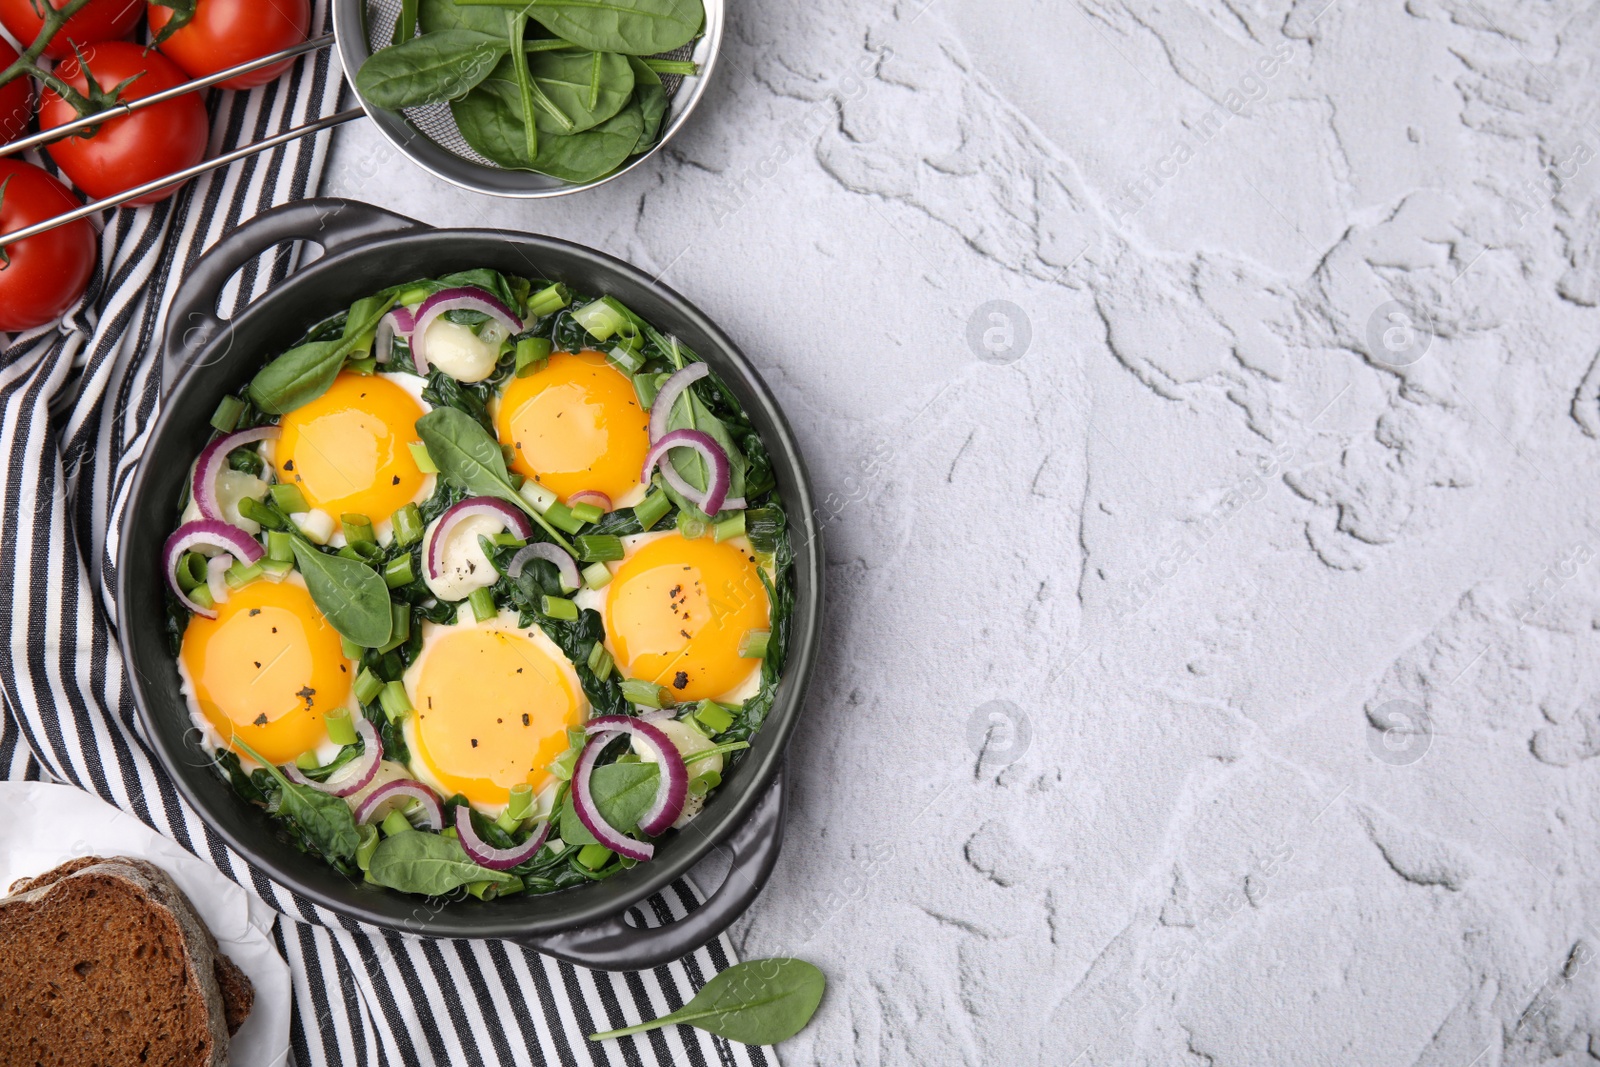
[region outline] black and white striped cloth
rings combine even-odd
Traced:
[[[101,270],[82,303],[61,324],[12,338],[0,354],[0,634],[0,771],[6,778],[68,781],[135,815],[255,892],[280,913],[273,934],[294,975],[293,1054],[300,1065],[626,1064],[765,1065],[773,1055],[680,1026],[596,1045],[583,1036],[675,1010],[732,957],[725,937],[676,964],[641,973],[613,975],[574,968],[502,941],[425,941],[354,924],[275,885],[226,847],[179,798],[142,738],[113,634],[115,562],[122,507],[149,428],[162,405],[156,345],[176,278],[222,234],[268,207],[315,193],[329,145],[326,132],[207,175],[161,205],[113,213],[100,240]],[[256,91],[213,96],[213,154],[335,111],[342,79],[331,48],[302,59],[289,74]],[[223,302],[225,311],[251,301],[294,269],[296,250],[284,246],[245,268]],[[693,889],[681,880],[640,908],[633,921],[663,922],[699,905]],[[326,0],[317,0],[318,23],[330,27]]]

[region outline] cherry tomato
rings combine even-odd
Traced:
[[[197,163],[204,157],[209,135],[208,113],[198,91],[179,96],[136,113],[106,121],[90,136],[69,136],[46,147],[51,157],[80,189],[99,200]],[[84,57],[98,85],[107,90],[139,74],[123,91],[123,100],[136,100],[186,82],[186,75],[168,59],[131,42],[104,42],[84,50]],[[78,117],[72,105],[48,88],[42,94],[39,114],[41,130],[53,129]],[[86,95],[88,83],[76,57],[62,62],[54,72],[71,87]],[[132,204],[153,204],[175,193],[183,182],[133,200]]]
[[[30,79],[24,75],[0,87],[0,144],[10,143],[26,131],[32,112],[32,92]],[[18,58],[18,53],[4,40],[0,38],[0,72]]]
[[[95,265],[95,235],[87,220],[78,220],[6,247],[10,265],[0,264],[0,331],[15,332],[43,325],[57,318],[76,303],[86,288]],[[0,207],[0,234],[12,233],[81,205],[68,188],[39,167],[14,159],[0,158],[0,184],[5,185]]]
[[[193,19],[161,44],[159,48],[192,77],[201,77],[287,48],[306,41],[311,21],[310,0],[199,0]],[[292,64],[290,60],[219,83],[221,89],[246,89],[262,85],[277,77]],[[147,6],[151,34],[158,35],[174,15],[173,9],[152,2]]]
[[[92,0],[71,17],[45,48],[44,55],[59,60],[73,54],[73,42],[81,46],[126,37],[138,22],[144,6],[137,0]],[[0,0],[0,23],[26,47],[33,43],[43,25],[43,19],[36,13],[36,5],[41,0]],[[51,7],[59,11],[70,0],[49,0]]]

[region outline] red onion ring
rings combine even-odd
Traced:
[[[709,516],[717,514],[727,502],[727,493],[730,486],[731,468],[728,458],[714,439],[702,431],[682,429],[667,432],[652,445],[645,459],[640,481],[649,481],[652,469],[658,466],[670,485]],[[671,462],[664,462],[671,450],[678,447],[691,447],[702,456],[708,467],[707,487],[704,492],[696,489],[679,474]]]
[[[382,742],[372,724],[362,715],[355,728],[364,743],[362,754],[340,769],[324,783],[305,776],[293,762],[285,766],[284,771],[289,779],[341,798],[350,796],[368,785],[376,775],[383,756]]]
[[[416,321],[414,314],[406,307],[396,305],[380,319],[375,332],[374,345],[374,358],[379,365],[390,361],[394,341],[397,336],[403,338],[409,346]]]
[[[541,542],[522,547],[512,558],[506,572],[510,578],[518,578],[528,563],[534,559],[545,559],[557,567],[561,584],[568,591],[576,590],[581,584],[579,570],[572,556],[553,543]]]
[[[618,854],[640,862],[653,858],[654,846],[649,843],[638,842],[613,828],[601,817],[591,791],[592,772],[601,752],[610,741],[621,734],[619,730],[590,737],[575,766],[571,782],[571,796],[574,813],[598,843]]]
[[[652,403],[649,433],[652,443],[667,434],[671,410],[684,390],[694,382],[709,375],[709,366],[702,362],[693,362],[672,374],[662,385]]]
[[[426,818],[426,828],[435,831],[442,829],[443,815],[440,802],[432,791],[422,783],[413,779],[398,779],[387,783],[372,792],[358,805],[354,816],[357,824],[367,822],[381,804],[398,796],[414,798],[422,804]]]
[[[281,432],[279,426],[263,426],[224,435],[209,443],[199,456],[191,479],[191,493],[203,518],[226,521],[216,495],[215,482],[226,463],[228,454],[237,448],[263,440],[279,438]]]
[[[590,720],[586,727],[588,734],[625,732],[631,734],[654,753],[660,769],[660,780],[656,797],[651,806],[640,816],[639,829],[647,835],[655,836],[670,828],[681,814],[687,794],[688,778],[686,767],[679,751],[667,735],[656,726],[639,718],[627,716],[605,716]]]
[[[452,310],[466,310],[484,313],[505,327],[511,335],[522,331],[522,321],[508,308],[489,292],[477,287],[459,287],[440,291],[427,298],[418,308],[410,338],[411,354],[417,373],[425,376],[428,372],[428,358],[426,354],[426,332],[437,318]]]
[[[182,525],[170,535],[163,547],[163,566],[168,585],[187,610],[206,618],[217,618],[217,611],[202,607],[184,593],[176,577],[177,566],[184,553],[192,548],[201,547],[215,548],[232,554],[247,564],[253,564],[263,556],[263,549],[256,540],[237,527],[217,520],[201,519]]]
[[[226,552],[207,560],[207,587],[215,605],[223,604],[228,600],[229,589],[224,577],[226,571],[233,565],[234,557]]]
[[[566,502],[569,507],[578,504],[589,503],[599,507],[606,512],[613,510],[612,502],[609,496],[601,492],[593,490],[583,490],[571,495]]]
[[[455,809],[455,825],[459,842],[467,855],[476,864],[487,869],[499,871],[508,870],[530,859],[544,843],[550,833],[550,819],[542,820],[535,832],[523,843],[507,849],[494,848],[483,841],[472,825],[469,806],[463,803]]]
[[[522,511],[499,499],[490,497],[473,497],[461,501],[444,512],[432,529],[424,548],[424,555],[427,576],[433,580],[439,577],[442,552],[456,526],[463,520],[475,517],[490,516],[501,520],[504,527],[522,538],[532,537],[532,525]]]

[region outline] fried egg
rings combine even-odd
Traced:
[[[609,565],[614,576],[605,588],[578,593],[579,604],[602,612],[608,650],[625,677],[650,681],[667,688],[677,703],[706,699],[737,702],[753,695],[759,685],[760,659],[740,657],[738,648],[747,631],[770,628],[769,600],[753,550],[742,536],[718,543],[708,537],[690,540],[675,531],[624,537],[624,559]]]
[[[547,767],[568,748],[567,728],[586,721],[588,706],[574,670],[557,646],[537,626],[519,627],[517,614],[508,610],[487,621],[476,622],[468,610],[452,625],[424,623],[421,650],[402,678],[415,712],[406,719],[405,732],[413,773],[447,797],[461,792],[475,806],[492,810],[507,803],[511,786],[530,782],[538,793],[555,782]]]
[[[260,579],[232,592],[215,619],[191,617],[183,636],[179,660],[184,694],[197,721],[220,744],[231,748],[234,735],[274,763],[288,763],[304,752],[328,748],[324,714],[335,707],[350,707],[355,665],[343,655],[340,636],[319,612],[298,573],[278,583]]]
[[[375,527],[387,526],[392,513],[406,504],[424,499],[432,492],[434,476],[422,473],[408,446],[420,440],[414,425],[429,407],[420,399],[421,378],[411,374],[360,375],[343,371],[324,394],[280,418],[281,435],[269,451],[278,482],[297,485],[311,507],[332,517],[337,525],[341,513],[365,514]]]
[[[555,352],[542,369],[524,378],[511,377],[499,399],[495,422],[501,443],[512,445],[514,469],[556,493],[564,501],[581,491],[597,491],[608,496],[616,507],[630,506],[644,495],[640,474],[649,445],[649,413],[642,408],[630,378],[611,365],[600,351]]]

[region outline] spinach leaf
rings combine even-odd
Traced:
[[[691,386],[679,398],[668,418],[668,430],[685,429],[696,429],[709,435],[723,450],[728,457],[731,470],[728,496],[735,497],[744,496],[746,461],[725,425],[699,397]],[[704,461],[697,453],[687,447],[673,450],[670,457],[679,473],[697,489],[705,489],[707,475]]]
[[[634,833],[640,818],[649,807],[658,789],[659,768],[653,763],[608,763],[595,768],[591,777],[591,793],[600,814],[609,825],[624,833]],[[596,841],[574,812],[569,798],[563,808],[560,825],[561,840],[568,844],[590,844]]]
[[[476,268],[442,276],[436,280],[434,291],[450,288],[473,287],[482,289],[492,294],[509,308],[515,310],[520,306],[510,281],[498,271],[488,268]]]
[[[635,93],[639,103],[644,126],[639,140],[633,150],[633,154],[644,153],[654,144],[661,128],[668,104],[668,98],[658,74],[641,59],[630,55],[628,60],[635,77]]]
[[[590,129],[618,113],[629,101],[635,85],[635,76],[627,57],[614,53],[599,53],[583,51],[561,52],[535,53],[527,59],[535,85],[542,91],[547,100],[558,108],[568,121],[562,122],[542,108],[536,108],[535,117],[541,134],[572,134]],[[591,81],[596,54],[601,58],[598,101],[590,107]]]
[[[613,117],[584,132],[570,135],[544,137],[533,169],[569,182],[580,183],[590,181],[610,173],[626,161],[643,130],[643,118],[639,103],[633,101]]]
[[[637,101],[631,102],[618,113],[588,130],[568,135],[549,134],[540,136],[536,155],[530,158],[525,149],[522,102],[516,83],[498,76],[498,71],[469,94],[449,104],[462,136],[480,153],[504,167],[537,171],[572,182],[587,182],[609,173],[627,159],[643,130],[643,116]]]
[[[687,1005],[672,1014],[630,1027],[591,1035],[590,1040],[601,1040],[633,1034],[673,1024],[688,1024],[733,1041],[756,1045],[775,1044],[797,1034],[812,1019],[825,991],[826,981],[822,972],[812,964],[793,958],[774,958],[741,962],[715,975]]]
[[[557,36],[587,49],[645,56],[671,51],[691,41],[700,33],[704,20],[704,9],[701,0],[534,0],[528,14]],[[522,7],[527,0],[510,0],[509,6]],[[489,0],[507,5],[509,0]]]
[[[506,25],[504,8],[489,6],[477,6],[459,5],[453,0],[420,0],[418,7],[418,20],[423,33],[428,34],[450,29],[466,29],[497,36],[504,34]]]
[[[509,50],[506,38],[459,27],[430,33],[375,52],[364,62],[356,76],[356,87],[366,100],[381,108],[396,109],[438,103],[460,97],[484,80]]]
[[[372,649],[386,644],[391,637],[393,623],[387,586],[382,578],[366,563],[323,552],[297,536],[291,541],[296,562],[314,602],[333,628],[354,643]]]
[[[515,877],[507,873],[489,870],[472,862],[456,839],[425,831],[410,831],[383,838],[372,856],[368,872],[374,881],[391,889],[430,896],[440,896],[473,882],[488,881],[503,885],[513,884]]]
[[[438,407],[416,421],[416,429],[442,478],[458,485],[471,495],[495,497],[527,510],[527,504],[512,487],[501,447],[478,420],[454,407]]]
[[[375,330],[379,320],[395,302],[396,292],[387,290],[376,295],[357,301],[347,313],[339,338],[308,341],[278,356],[259,371],[251,382],[248,391],[249,399],[262,411],[271,415],[285,414],[322,395],[332,384],[347,357]]]
[[[278,814],[293,820],[322,852],[332,858],[348,860],[353,858],[359,841],[359,833],[349,806],[342,799],[316,789],[290,782],[277,767],[235,736],[233,742],[267,770],[280,785]]]

